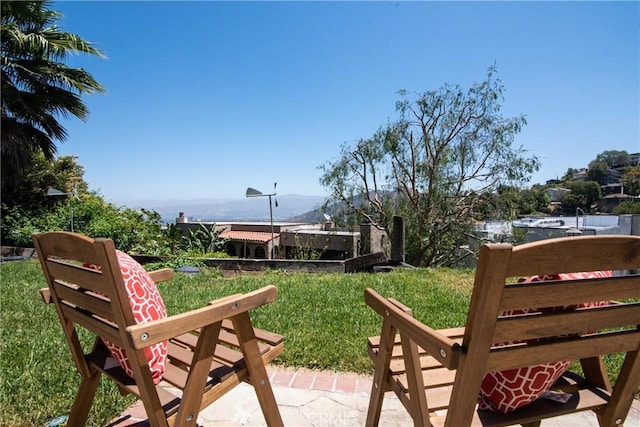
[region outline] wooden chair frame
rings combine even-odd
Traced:
[[[115,381],[123,394],[135,394],[143,403],[151,426],[195,426],[199,412],[244,380],[253,386],[268,426],[283,426],[282,421],[266,370],[265,365],[283,352],[283,336],[252,327],[249,311],[274,301],[277,295],[277,287],[267,286],[253,292],[218,299],[199,309],[139,325],[135,322],[112,241],[108,239],[93,239],[66,231],[32,235],[48,286],[40,292],[45,302],[54,304],[76,367],[82,379],[68,419],[68,426],[84,426],[102,374]],[[168,358],[162,382],[154,384],[143,348],[169,340]],[[111,356],[101,338],[102,337],[126,350],[134,375],[130,378]],[[93,348],[85,352],[78,338],[78,326],[93,332],[96,336]],[[167,269],[151,273],[155,281],[171,279],[173,271]],[[101,266],[101,271],[82,267],[87,263]]]
[[[434,330],[412,317],[410,309],[394,299],[386,299],[371,289],[365,290],[365,302],[383,318],[381,336],[369,338],[369,353],[374,362],[375,370],[366,426],[378,425],[385,391],[394,391],[411,416],[415,426],[521,425],[538,426],[542,419],[588,410],[594,411],[601,426],[619,426],[625,421],[640,382],[640,236],[581,236],[545,240],[513,247],[508,244],[487,244],[481,248],[467,320],[466,327],[441,330]],[[580,360],[583,376],[568,372],[554,385],[554,390],[570,394],[571,398],[563,404],[541,398],[508,414],[477,410],[477,400],[484,373],[555,362],[561,360]],[[609,278],[517,283],[517,277],[604,270],[626,270]],[[570,306],[595,301],[612,301],[609,306],[562,310],[534,315],[500,316],[502,311],[538,307]],[[601,359],[604,354],[627,353],[613,388]],[[520,343],[498,347],[493,344],[510,342]]]

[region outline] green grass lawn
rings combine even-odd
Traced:
[[[276,285],[280,291],[276,302],[252,312],[254,325],[285,335],[285,352],[274,362],[284,366],[362,373],[372,373],[372,365],[366,353],[366,337],[379,334],[380,318],[364,304],[363,295],[365,287],[372,287],[386,297],[394,297],[412,308],[417,318],[435,328],[464,326],[474,272],[444,269],[415,269],[383,274],[323,274],[272,272],[225,278],[215,272],[193,276],[177,274],[172,281],[158,285],[171,315],[200,307],[211,300],[230,294],[250,291],[268,284]],[[38,291],[45,283],[38,261],[24,261],[0,264],[0,299],[1,329],[0,354],[0,426],[42,425],[56,416],[68,413],[79,381],[69,354],[54,308],[41,303]],[[103,381],[90,418],[91,425],[104,425],[133,401],[131,397],[123,398],[109,381]],[[616,359],[605,362],[612,367],[620,363]],[[81,336],[86,343],[91,343],[87,336]]]

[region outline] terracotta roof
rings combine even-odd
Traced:
[[[262,243],[266,243],[270,241],[272,236],[270,232],[260,232],[238,231],[224,231],[218,236],[221,238],[237,241],[257,242]],[[275,237],[279,235],[277,232],[274,236]]]

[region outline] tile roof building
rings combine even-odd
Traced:
[[[341,260],[356,257],[363,254],[363,249],[368,253],[382,251],[385,244],[388,240],[384,233],[368,225],[361,226],[358,231],[350,231],[336,230],[331,222],[321,223],[274,222],[272,231],[270,222],[191,222],[181,213],[176,222],[183,235],[187,234],[189,229],[195,229],[203,225],[208,228],[215,227],[215,231],[220,232],[219,237],[225,240],[224,251],[232,257],[260,259],[271,259],[272,250],[274,259],[304,259]],[[367,240],[366,244],[362,244],[363,235]]]

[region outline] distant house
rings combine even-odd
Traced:
[[[547,191],[549,195],[551,203],[561,203],[567,194],[571,192],[571,190],[566,188],[558,187],[551,187],[553,188],[548,188]]]
[[[622,170],[624,169],[609,169],[605,178],[605,184],[615,184],[620,182],[622,178]]]
[[[574,181],[587,181],[588,179],[588,170],[583,168],[573,174],[572,179]]]
[[[624,194],[624,191],[623,184],[619,181],[615,183],[612,183],[601,186],[602,195],[605,196],[609,195]]]
[[[629,195],[620,193],[613,193],[605,195],[597,201],[597,211],[603,213],[612,213],[615,208],[621,203],[628,200],[633,200],[633,197]]]
[[[232,257],[259,259],[272,259],[272,249],[274,259],[301,259],[306,255],[312,255],[314,259],[327,260],[339,260],[351,258],[367,253],[382,251],[384,242],[388,240],[383,232],[368,225],[362,225],[359,231],[347,231],[334,229],[332,222],[316,223],[288,222],[274,222],[272,230],[271,222],[191,222],[182,213],[176,220],[176,224],[184,236],[191,229],[196,229],[203,225],[208,228],[215,227],[215,230],[220,232],[219,237],[225,240],[223,250]]]

